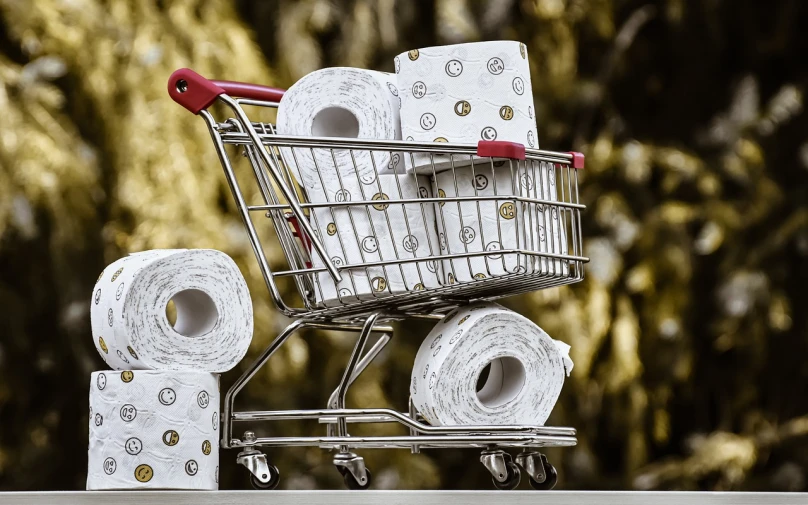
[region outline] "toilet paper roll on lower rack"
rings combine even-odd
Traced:
[[[430,198],[429,178],[412,174],[400,175],[382,174],[367,184],[356,183],[329,189],[329,202],[376,201],[380,203],[369,205],[333,206],[316,208],[312,214],[312,223],[330,258],[337,266],[354,265],[372,262],[393,261],[397,263],[380,266],[361,267],[342,270],[343,279],[337,286],[328,272],[317,273],[314,288],[316,301],[330,306],[399,293],[438,287],[442,281],[442,270],[439,262],[430,258],[439,254],[439,243],[435,229],[434,207],[432,203],[384,203],[391,200]],[[314,253],[312,261],[314,267],[321,268],[324,262]]]
[[[336,67],[317,70],[297,81],[284,95],[278,107],[277,132],[283,135],[391,140],[400,139],[399,96],[394,75],[375,71],[353,68]],[[325,202],[323,191],[345,184],[363,183],[368,184],[375,180],[377,173],[404,173],[400,154],[383,151],[314,148],[280,148],[283,159],[312,202]]]
[[[434,176],[434,190],[440,198],[504,196],[501,200],[482,200],[458,202],[439,202],[435,207],[438,231],[442,254],[453,255],[471,253],[492,252],[484,256],[464,257],[442,261],[449,284],[518,273],[567,275],[569,269],[566,261],[522,253],[499,253],[495,251],[516,249],[547,254],[567,254],[565,223],[559,219],[559,209],[554,206],[520,201],[514,197],[551,201],[558,201],[555,185],[555,169],[553,165],[530,161],[518,162],[514,161],[478,162],[473,165],[440,172]]]
[[[540,328],[524,317],[493,303],[474,303],[455,310],[435,326],[419,348],[413,368],[410,391],[414,405],[431,425],[544,425],[558,398],[565,378],[573,368],[568,345],[552,339]],[[485,368],[489,371],[485,383],[478,392],[477,384]]]
[[[110,264],[102,273],[93,289],[91,304],[91,323],[96,349],[111,368],[121,370],[144,369],[178,370],[191,369],[222,373],[233,368],[245,355],[253,335],[253,318],[251,298],[245,281],[233,260],[219,250],[153,250],[129,255]],[[176,322],[172,325],[167,318],[166,309],[171,300],[176,308]]]
[[[91,376],[87,490],[144,489],[175,489],[218,490],[219,441],[219,375],[194,371],[161,371],[127,370],[94,372]]]

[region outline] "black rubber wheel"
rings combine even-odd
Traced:
[[[539,483],[530,476],[530,484],[533,489],[538,490],[550,490],[554,488],[557,483],[558,477],[557,472],[554,466],[548,462],[546,457],[542,453],[541,458],[546,478],[545,478],[544,482]]]
[[[265,483],[260,481],[255,475],[250,474],[250,481],[253,488],[259,490],[272,490],[276,489],[278,485],[280,480],[280,476],[279,471],[276,466],[272,465],[268,465],[269,469],[269,481]]]
[[[364,490],[368,489],[372,481],[372,476],[370,470],[366,468],[366,475],[367,479],[365,484],[363,485],[356,481],[353,475],[346,467],[338,466],[337,469],[342,474],[344,483],[348,489],[353,490]]]
[[[506,461],[507,475],[504,482],[499,481],[492,476],[492,481],[495,487],[500,490],[511,490],[517,488],[521,480],[521,473],[519,467],[511,461]]]

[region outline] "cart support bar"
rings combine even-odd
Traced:
[[[195,114],[209,107],[220,95],[225,94],[235,97],[271,102],[279,102],[284,94],[284,90],[261,85],[230,81],[212,81],[187,68],[182,68],[173,72],[168,81],[168,92],[173,100]]]

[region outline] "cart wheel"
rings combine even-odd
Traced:
[[[370,470],[366,468],[365,470],[367,479],[365,484],[361,484],[357,481],[353,475],[347,468],[343,467],[337,467],[339,471],[343,476],[343,480],[347,488],[351,490],[363,490],[368,489],[372,481],[372,476]]]
[[[492,481],[495,487],[500,490],[511,490],[517,488],[521,480],[521,473],[519,467],[511,461],[506,461],[507,471],[506,481],[501,482],[492,477]]]
[[[533,489],[538,490],[550,490],[554,488],[557,482],[558,478],[557,472],[554,466],[548,462],[547,458],[542,453],[541,458],[544,469],[544,471],[546,478],[542,483],[536,481],[530,476],[530,484]]]
[[[250,479],[251,484],[255,489],[260,490],[272,490],[276,489],[278,485],[280,480],[280,476],[279,471],[276,466],[272,465],[268,465],[269,473],[269,481],[265,483],[259,480],[255,475],[251,474]]]

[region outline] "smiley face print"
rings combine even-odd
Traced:
[[[338,256],[335,256],[331,258],[331,262],[336,266],[338,267],[343,266],[343,262],[342,258]]]
[[[430,377],[429,382],[429,389],[433,389],[436,383],[436,381],[437,377],[435,372],[433,372]]]
[[[99,390],[104,390],[106,386],[107,382],[107,378],[105,374],[103,373],[99,373],[97,377],[97,386]]]
[[[527,51],[526,50],[526,46],[524,43],[520,43],[519,46],[520,50],[520,54],[523,59],[526,59],[526,55]]]
[[[502,119],[507,121],[512,119],[514,115],[514,112],[512,107],[508,106],[502,106],[500,109],[499,114]]]
[[[497,75],[501,74],[504,70],[504,63],[502,59],[498,57],[495,57],[490,59],[487,63],[486,67],[491,74]]]
[[[419,56],[419,50],[417,49],[413,49],[415,50],[411,50],[407,53],[410,60],[413,61],[417,60]]]
[[[476,190],[480,191],[486,189],[488,185],[488,180],[486,176],[482,174],[476,174],[474,177],[474,185]]]
[[[138,454],[142,451],[143,445],[140,439],[136,437],[131,437],[125,442],[124,447],[127,453],[134,456]]]
[[[464,244],[468,244],[472,242],[476,237],[476,233],[474,229],[468,226],[462,228],[459,234],[460,239]]]
[[[376,277],[371,280],[371,286],[374,292],[381,292],[385,290],[387,285],[386,283],[386,279],[382,277]]]
[[[422,291],[426,289],[422,283],[417,283],[413,288],[414,291]]]
[[[446,244],[445,235],[442,233],[440,233],[439,236],[439,243],[440,249],[445,249],[447,248]]]
[[[541,242],[545,242],[545,230],[544,226],[540,225],[538,228],[539,237]]]
[[[217,431],[219,422],[218,421],[218,414],[217,412],[213,412],[212,419],[212,428]]]
[[[431,260],[426,262],[426,266],[428,271],[432,273],[436,273],[437,271],[437,263],[435,260]]]
[[[352,295],[352,292],[347,288],[341,288],[338,293],[338,297],[343,298],[343,297],[347,297]]]
[[[130,422],[135,419],[137,415],[137,411],[135,407],[131,404],[126,404],[121,407],[120,412],[120,416],[122,420],[126,422]]]
[[[336,225],[332,222],[327,225],[326,230],[328,235],[331,236],[335,235],[337,231]]]
[[[101,426],[103,423],[103,417],[100,413],[96,413],[94,418],[94,422],[96,426]]]
[[[438,191],[438,197],[444,199],[446,198],[446,194],[443,190],[439,188]],[[440,201],[439,203],[440,207],[443,207],[446,202],[444,201]]]
[[[208,392],[203,390],[198,393],[197,397],[197,401],[198,405],[202,408],[207,408],[210,402],[210,398]]]
[[[362,248],[365,252],[372,253],[376,252],[378,249],[378,245],[375,236],[367,236],[362,240],[361,245]]]
[[[471,111],[471,104],[465,100],[461,100],[455,103],[454,109],[455,113],[459,116],[464,116],[468,115]]]
[[[129,383],[130,382],[134,379],[134,375],[132,371],[126,370],[128,371],[123,371],[120,376],[122,381],[125,383]]]
[[[532,190],[533,188],[533,182],[532,177],[531,177],[527,174],[524,173],[520,175],[520,185],[527,190]]]
[[[130,355],[136,360],[138,360],[139,359],[133,348],[131,346],[127,346],[127,349]]]
[[[457,60],[450,60],[445,67],[446,73],[451,77],[456,77],[460,75],[463,70],[463,66],[461,62]]]
[[[113,325],[114,320],[114,316],[113,309],[111,308],[109,308],[108,313],[108,323],[111,328]]]
[[[534,133],[531,129],[527,134],[527,140],[528,144],[531,148],[535,146],[535,135]]]
[[[108,348],[102,336],[98,338],[99,346],[104,353],[107,354],[108,354]]]
[[[426,364],[424,371],[421,378],[425,380],[428,374],[429,368],[429,364]]]
[[[176,400],[176,394],[174,390],[170,388],[164,388],[159,391],[158,395],[158,399],[161,404],[168,406],[173,404]]]
[[[505,202],[500,206],[499,211],[499,215],[503,218],[507,220],[512,220],[515,216],[515,206],[513,202]]]
[[[137,466],[134,472],[134,475],[137,481],[144,483],[149,482],[152,478],[154,473],[152,467],[146,464],[142,464]]]
[[[446,143],[448,143],[448,139],[447,139],[444,137],[438,137],[433,140],[433,142]]]
[[[211,443],[209,440],[205,440],[202,444],[202,453],[205,455],[210,455],[211,451],[212,448]]]
[[[402,244],[405,250],[410,253],[414,253],[418,248],[418,242],[417,238],[413,235],[408,235],[403,239]]]
[[[481,136],[482,140],[491,141],[495,140],[497,137],[497,132],[494,128],[489,126],[482,129],[481,132]]]
[[[463,334],[464,329],[459,329],[454,333],[449,342],[450,345],[455,343]]]
[[[339,189],[335,194],[335,201],[338,202],[346,202],[351,200],[351,196],[349,191],[344,189]]]
[[[418,191],[419,193],[419,197],[422,198],[427,198],[429,197],[429,193],[427,188],[422,186],[420,186]]]
[[[398,96],[398,91],[395,85],[389,82],[387,84],[388,88],[390,91],[394,96]]]
[[[392,170],[396,169],[395,168],[399,163],[401,159],[401,155],[398,153],[394,153],[391,158],[389,163],[388,164],[388,169]]]
[[[532,106],[528,106],[528,111],[530,120],[531,119],[533,119],[533,111]]]
[[[418,99],[423,98],[426,94],[427,89],[425,83],[421,81],[418,81],[413,84],[412,90],[412,94],[414,98]]]
[[[101,290],[99,289],[97,289],[95,293],[94,299],[94,303],[97,305],[100,301],[101,295]]]
[[[380,192],[373,195],[372,200],[376,201],[389,200],[389,196],[384,193]],[[371,206],[378,211],[383,211],[389,207],[389,204],[375,204]]]
[[[370,173],[362,175],[359,178],[361,183],[366,185],[368,184],[372,184],[376,179],[376,173],[375,171],[371,171]]]
[[[104,460],[103,466],[104,472],[108,475],[112,475],[115,471],[117,469],[117,465],[116,462],[113,458],[109,457]]]
[[[186,473],[190,476],[195,476],[198,471],[198,465],[196,461],[194,460],[188,460],[185,465],[185,469]]]
[[[118,286],[116,290],[116,301],[120,299],[124,291],[125,282],[121,282]]]
[[[394,66],[395,72],[397,75],[400,71],[400,59],[397,55],[394,59]]]
[[[121,350],[117,350],[117,354],[119,358],[123,361],[128,364],[129,362],[128,358],[125,356]]]
[[[459,326],[469,319],[470,316],[466,315],[458,321],[457,325]]]
[[[481,273],[476,273],[478,274],[474,274],[473,278],[477,280],[481,280],[486,278],[485,274]]]
[[[122,272],[123,271],[123,267],[121,268],[119,268],[113,275],[111,279],[111,282],[114,282]]]
[[[519,77],[515,77],[512,82],[512,87],[514,91],[517,95],[522,95],[525,91],[523,78]]]
[[[436,117],[431,113],[424,113],[420,119],[420,126],[425,130],[430,130],[435,127],[436,123]]]
[[[163,433],[162,439],[163,443],[167,446],[175,446],[179,441],[179,433],[174,430],[168,430]]]

